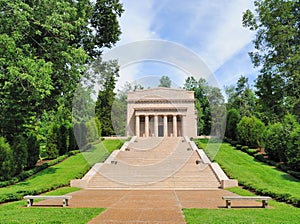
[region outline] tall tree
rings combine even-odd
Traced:
[[[115,134],[115,131],[113,127],[112,120],[112,106],[115,100],[115,93],[114,91],[117,79],[119,76],[118,71],[119,73],[119,67],[117,61],[102,62],[99,58],[92,64],[92,69],[94,74],[98,75],[99,79],[98,82],[100,85],[100,89],[98,93],[98,97],[96,103],[95,113],[101,124],[102,132],[102,136],[107,136]]]
[[[120,90],[118,90],[114,103],[112,107],[112,118],[113,126],[115,130],[117,135],[125,136],[126,134],[126,129],[127,109],[127,101],[126,103],[128,92],[132,92],[143,89],[145,88],[140,84],[135,82],[131,83],[127,81],[124,85]]]
[[[65,0],[46,0],[42,1],[36,0],[18,0],[14,1],[6,0],[0,0],[0,118],[0,136],[4,136],[13,148],[16,144],[12,144],[16,135],[28,136],[36,134],[37,127],[40,123],[41,117],[49,111],[56,111],[62,101],[67,115],[65,119],[70,119],[71,103],[74,92],[88,64],[92,62],[96,56],[101,55],[104,47],[110,47],[119,40],[120,30],[118,18],[124,10],[118,0],[81,0],[77,1]],[[34,160],[29,163],[34,165]]]
[[[195,102],[195,106],[198,114],[197,119],[197,129],[198,135],[208,135],[212,134],[219,135],[223,133],[223,129],[225,128],[224,124],[222,120],[226,117],[226,112],[224,102],[224,98],[221,93],[220,89],[215,87],[210,86],[205,79],[201,78],[197,81],[193,76],[189,76],[185,81],[183,88],[187,90],[194,91]]]
[[[171,81],[169,77],[167,76],[162,76],[159,81],[160,82],[158,86],[159,87],[165,87],[170,88],[171,86]]]
[[[255,14],[249,10],[244,13],[243,20],[243,25],[256,32],[256,36],[254,43],[256,51],[250,53],[251,58],[254,65],[261,68],[256,85],[257,91],[263,110],[267,112],[275,120],[281,119],[289,112],[298,115],[298,119],[300,119],[299,111],[300,107],[300,23],[300,15],[299,11],[300,1],[272,0],[254,0],[256,10]]]
[[[250,87],[248,80],[245,76],[241,76],[237,82],[236,86],[233,86],[225,87],[225,91],[227,95],[227,108],[228,110],[232,109],[236,109],[240,115],[241,117],[246,116],[253,116],[256,111],[256,98],[254,93]]]

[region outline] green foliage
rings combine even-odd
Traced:
[[[47,156],[49,159],[53,159],[58,157],[59,153],[58,148],[58,140],[60,136],[59,129],[59,128],[58,124],[54,123],[53,122],[49,128],[48,133],[46,137],[47,137],[46,148]]]
[[[6,142],[4,137],[0,137],[0,180],[3,180],[8,179],[12,177],[15,171],[14,168],[13,157],[13,153],[8,143]]]
[[[99,60],[95,61],[92,67],[93,73],[100,77],[98,82],[101,86],[97,98],[95,110],[96,116],[99,120],[101,124],[101,128],[102,128],[101,132],[103,136],[109,136],[115,134],[115,131],[113,127],[112,120],[112,106],[115,100],[115,95],[114,90],[117,80],[119,69],[117,61],[102,62],[99,58]]]
[[[28,156],[27,146],[27,142],[26,142],[24,137],[20,135],[14,139],[14,144],[12,145],[13,153],[13,159],[15,168],[15,172],[18,174],[22,172],[23,170],[27,165],[27,159],[29,155]]]
[[[239,114],[241,117],[246,116],[250,116],[254,115],[257,109],[256,102],[256,98],[254,93],[250,87],[248,83],[248,78],[241,76],[238,81],[236,85],[237,86],[233,86],[225,87],[225,91],[227,95],[228,98],[227,107],[228,110],[232,109],[236,109]]]
[[[236,140],[238,139],[237,126],[240,120],[240,115],[236,109],[231,109],[227,111],[227,123],[225,135],[228,138],[232,140]]]
[[[50,165],[47,169],[43,169],[42,171],[23,181],[11,186],[5,188],[1,188],[0,195],[0,203],[17,200],[20,200],[24,195],[31,194],[40,194],[60,187],[69,185],[70,181],[71,180],[80,178],[93,166],[95,162],[103,162],[107,157],[107,152],[111,152],[115,149],[121,145],[121,141],[117,140],[113,141],[105,140],[100,145],[98,150],[92,149],[86,152],[77,154],[68,158],[67,159],[68,155],[65,155],[59,158],[64,161],[53,166],[53,164],[56,160],[47,164]],[[87,160],[87,156],[93,159],[91,160]]]
[[[223,120],[225,120],[226,112],[224,105],[224,98],[218,88],[210,86],[205,79],[201,78],[197,81],[193,76],[189,76],[185,81],[183,88],[190,91],[194,91],[195,103],[195,108],[197,111],[197,135],[222,135],[223,130],[225,129],[225,125]]]
[[[0,135],[6,139],[14,150],[18,173],[26,166],[33,166],[37,157],[37,144],[32,147],[26,147],[32,140],[29,133],[36,133],[37,138],[44,148],[46,144],[48,156],[54,158],[59,154],[64,154],[70,148],[75,148],[73,136],[69,136],[69,131],[71,120],[71,105],[75,90],[89,64],[93,61],[95,56],[100,56],[104,47],[110,47],[119,40],[120,30],[118,19],[123,11],[122,5],[119,0],[77,1],[58,0],[36,1],[16,1],[0,0],[0,52],[0,97],[1,101],[0,120]],[[27,160],[25,166],[26,154],[33,153],[31,161]],[[22,135],[25,139],[20,142],[14,137]]]
[[[259,101],[261,105],[261,111],[266,114],[269,120],[273,123],[283,118],[285,114],[289,113],[297,115],[299,120],[299,108],[300,102],[299,98],[300,92],[300,84],[299,80],[300,74],[299,57],[300,53],[299,10],[299,1],[270,0],[254,0],[255,8],[255,14],[248,10],[244,13],[243,21],[243,25],[256,32],[256,36],[254,42],[255,51],[250,53],[251,58],[254,65],[261,68],[256,84],[256,92],[259,97]]]
[[[298,125],[293,131],[290,136],[290,141],[288,142],[287,149],[285,153],[287,158],[287,163],[290,168],[297,171],[300,171],[300,125]]]
[[[287,147],[287,143],[286,134],[284,128],[284,126],[280,123],[276,123],[274,124],[268,125],[265,132],[264,143],[265,141],[265,150],[270,159],[274,160],[275,161],[286,161],[284,153]]]
[[[159,87],[163,87],[170,88],[171,86],[171,81],[169,77],[167,76],[162,76],[159,81],[160,82],[158,86]]]
[[[237,126],[238,136],[238,138],[241,144],[252,147],[262,147],[263,145],[263,135],[265,128],[265,127],[264,123],[257,118],[253,116],[251,117],[243,117],[240,121]]]
[[[25,167],[29,168],[33,168],[36,164],[39,158],[40,153],[40,149],[39,142],[34,134],[30,134],[27,139],[27,152],[28,150],[27,166]]]

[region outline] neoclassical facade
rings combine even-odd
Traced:
[[[160,88],[147,89],[128,93],[127,104],[127,136],[148,137],[175,137],[184,136],[195,137],[197,132],[197,115],[194,104],[194,94],[192,91],[188,91],[181,89],[164,88],[160,87]]]

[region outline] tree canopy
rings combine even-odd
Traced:
[[[300,107],[300,98],[299,100],[300,91],[300,15],[299,11],[300,1],[270,0],[256,0],[254,3],[256,8],[254,13],[248,10],[244,13],[243,20],[243,25],[256,32],[256,36],[254,41],[255,52],[250,52],[250,56],[254,65],[261,68],[256,84],[257,92],[263,111],[267,112],[271,120],[275,120],[282,119],[286,113],[298,114],[298,119],[300,119],[299,111]]]

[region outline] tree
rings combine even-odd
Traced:
[[[13,153],[9,145],[2,136],[1,138],[0,136],[0,180],[3,180],[10,179],[13,175],[15,171],[15,169],[13,161]]]
[[[209,85],[205,79],[201,78],[197,81],[193,76],[189,76],[185,81],[183,88],[190,91],[194,91],[195,103],[195,108],[198,114],[197,121],[197,135],[203,135],[201,134],[208,135],[212,134],[214,135],[218,135],[222,134],[224,129],[225,129],[225,125],[223,121],[225,119],[226,113],[224,102],[224,98],[219,88],[209,86]]]
[[[262,147],[263,145],[263,135],[265,128],[265,126],[263,122],[257,118],[253,116],[252,117],[248,117],[244,116],[240,121],[237,126],[238,136],[239,142],[244,145],[251,147]]]
[[[300,18],[299,9],[299,1],[271,0],[256,0],[254,2],[256,9],[256,14],[248,10],[244,13],[243,20],[243,25],[256,32],[256,36],[254,42],[256,52],[250,52],[250,56],[254,65],[261,68],[256,84],[257,92],[262,109],[271,117],[271,121],[277,121],[283,118],[285,114],[290,113],[297,115],[300,121],[299,109],[300,109],[300,58],[300,29],[299,22]]]
[[[227,107],[228,110],[232,109],[236,109],[240,115],[241,117],[246,116],[251,116],[255,114],[256,110],[256,99],[255,95],[250,87],[248,82],[248,78],[241,76],[238,81],[235,87],[234,86],[226,87],[225,86],[225,91],[227,95],[228,98]]]
[[[25,167],[29,168],[33,168],[36,164],[39,159],[40,153],[40,149],[39,142],[36,136],[36,135],[30,133],[27,139],[27,152],[28,150],[27,166]]]
[[[100,89],[98,93],[95,110],[96,116],[100,120],[102,130],[101,131],[103,136],[107,136],[115,134],[115,131],[112,124],[112,106],[115,100],[115,95],[114,91],[116,83],[117,77],[119,77],[119,67],[117,61],[103,62],[99,59],[94,62],[92,67],[93,73],[97,75],[99,79],[98,82],[100,85]]]
[[[287,159],[287,163],[291,169],[298,171],[300,171],[300,125],[298,125],[293,131],[291,134],[290,139],[286,152]]]
[[[225,131],[226,125],[226,112],[225,101],[220,89],[216,87],[210,87],[208,88],[207,89],[207,97],[209,101],[209,106],[211,113],[211,135],[216,136],[223,137]]]
[[[127,101],[128,92],[133,92],[135,91],[144,89],[144,87],[140,84],[135,82],[131,83],[127,81],[122,88],[118,90],[115,100],[112,106],[112,121],[114,129],[118,135],[125,136],[126,134],[126,129],[127,109],[127,104],[126,99]]]
[[[169,77],[167,76],[162,76],[159,81],[161,82],[159,83],[158,87],[163,87],[170,88],[171,86],[171,81]]]
[[[232,140],[237,141],[238,137],[237,126],[241,118],[239,112],[235,109],[234,108],[229,110],[228,109],[227,114],[226,130],[225,135],[226,137]]]
[[[20,135],[16,137],[15,136],[14,143],[12,146],[13,154],[13,159],[15,167],[15,171],[17,175],[18,174],[22,172],[27,165],[28,154],[27,147],[27,143],[25,139],[22,135]]]
[[[287,140],[284,131],[284,125],[278,122],[273,124],[268,125],[264,134],[265,135],[264,139],[265,147],[265,151],[270,159],[275,161],[282,162],[286,161],[285,157],[284,152],[287,147]]]
[[[53,153],[51,157],[55,157],[57,149],[52,147],[60,147],[60,153],[65,153],[69,137],[66,133],[71,121],[71,112],[72,98],[77,85],[88,66],[97,56],[101,55],[104,47],[110,47],[119,40],[120,30],[118,19],[123,11],[122,4],[117,0],[100,0],[92,1],[88,0],[72,1],[67,0],[27,1],[19,1],[0,0],[0,108],[0,133],[12,146],[16,144],[13,136],[22,136],[29,138],[28,133],[37,133],[38,139],[44,141],[47,134],[43,126],[52,127],[53,120],[44,117],[50,114],[55,114],[62,104],[65,111],[64,124],[58,127],[63,134],[54,136],[61,139],[53,139],[50,145]],[[37,158],[36,151],[33,158]],[[34,165],[34,160],[29,162]]]

